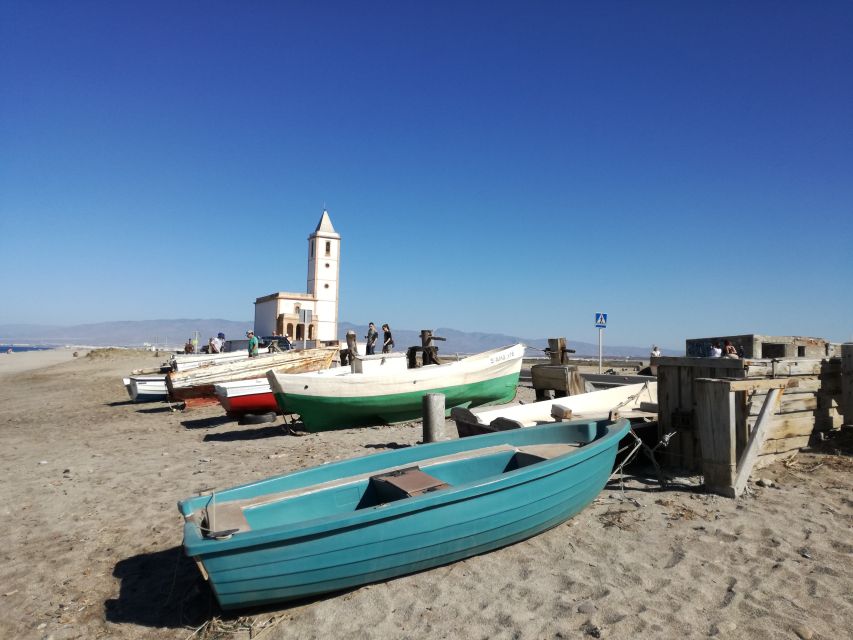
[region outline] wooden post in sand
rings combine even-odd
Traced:
[[[340,354],[341,366],[344,366],[353,362],[354,358],[358,353],[356,339],[356,333],[353,329],[346,332],[346,341],[347,345],[346,349],[341,350]]]
[[[428,393],[423,396],[422,401],[423,425],[423,443],[434,442],[445,439],[444,427],[445,425],[445,395],[438,393]]]

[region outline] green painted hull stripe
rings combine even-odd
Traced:
[[[391,423],[422,418],[422,397],[428,393],[441,393],[445,395],[445,406],[447,410],[460,406],[471,407],[510,402],[516,395],[519,373],[509,375],[472,384],[442,387],[414,392],[364,397],[325,397],[275,393],[276,401],[284,413],[299,414],[308,431],[320,431],[376,424]]]

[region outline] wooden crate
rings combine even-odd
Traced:
[[[676,358],[660,357],[651,360],[658,368],[659,435],[672,431],[677,433],[661,456],[664,464],[696,472],[701,472],[703,458],[700,439],[697,430],[697,379],[733,380],[756,380],[780,378],[796,378],[798,386],[785,391],[776,410],[756,465],[760,467],[767,462],[761,457],[793,452],[807,445],[810,437],[819,432],[840,427],[842,420],[840,406],[843,402],[840,358],[771,360],[715,358]],[[742,454],[764,398],[768,392],[767,388],[750,391],[736,391],[732,417],[735,426],[733,442],[735,460]]]

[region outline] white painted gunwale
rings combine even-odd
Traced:
[[[172,358],[172,369],[178,371],[184,371],[202,366],[218,364],[242,360],[248,358],[248,350],[213,354],[175,354]]]
[[[165,375],[149,375],[147,376],[131,376],[129,379],[131,397],[135,400],[139,395],[161,395],[165,397],[168,393],[165,380]]]
[[[271,393],[271,388],[267,378],[258,378],[254,379],[226,382],[214,385],[215,392],[218,397],[229,398],[258,394]]]
[[[350,367],[298,374],[283,374],[271,371],[267,374],[272,390],[277,393],[294,394],[316,397],[373,397],[422,391],[436,388],[465,386],[496,378],[519,373],[525,348],[522,343],[507,347],[499,348],[470,356],[459,361],[438,365],[432,365],[389,374],[385,373],[374,373],[362,374],[352,373]]]

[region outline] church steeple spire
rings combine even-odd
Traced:
[[[328,214],[328,211],[324,208],[322,215],[318,224],[315,230],[315,233],[319,232],[323,232],[327,233],[336,234],[335,230]]]

